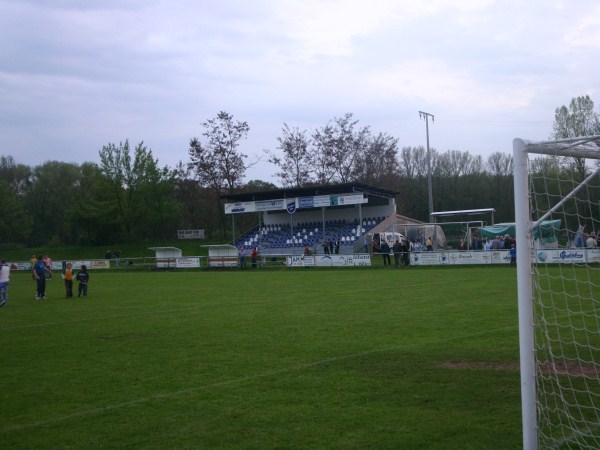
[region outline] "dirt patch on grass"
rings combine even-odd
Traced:
[[[539,363],[538,370],[546,374],[551,374],[577,376],[582,376],[596,378],[600,377],[600,367],[589,364],[578,364],[562,361],[554,363],[549,362]],[[518,363],[505,363],[478,361],[447,361],[440,364],[443,368],[458,369],[487,369],[513,371],[519,371],[520,367]]]
[[[519,371],[519,363],[500,363],[496,362],[474,361],[447,361],[440,364],[442,367],[454,369],[491,369],[498,370]]]

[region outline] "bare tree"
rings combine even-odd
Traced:
[[[268,161],[278,166],[281,170],[275,174],[280,180],[284,187],[301,187],[311,182],[314,168],[313,153],[309,147],[310,143],[310,139],[306,135],[306,131],[301,131],[296,127],[290,128],[285,122],[282,131],[282,136],[276,138],[279,144],[277,148],[283,152],[283,158],[271,153]]]
[[[356,167],[355,172],[357,180],[369,184],[390,185],[396,182],[400,171],[397,158],[398,139],[386,134],[381,133],[376,136],[369,139],[369,142],[364,152],[359,152],[356,162]]]
[[[512,176],[513,172],[513,160],[512,155],[500,152],[497,152],[490,154],[487,160],[487,168],[489,173],[494,176],[506,176],[508,175]]]
[[[221,110],[217,116],[202,123],[204,130],[202,134],[207,140],[203,144],[197,137],[190,140],[189,155],[191,160],[190,165],[194,170],[200,183],[204,186],[209,187],[219,194],[234,192],[236,188],[240,186],[246,171],[249,166],[245,164],[246,154],[241,153],[238,148],[241,140],[246,138],[249,131],[247,122],[234,121],[233,116]]]
[[[315,145],[315,167],[318,183],[338,182],[345,183],[351,181],[355,175],[357,160],[361,152],[365,151],[369,143],[370,132],[368,127],[355,130],[358,120],[353,120],[353,113],[347,113],[341,118],[335,118],[322,128],[315,131],[312,137]]]

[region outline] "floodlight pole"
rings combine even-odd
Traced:
[[[431,154],[429,142],[428,117],[432,117],[432,124],[434,121],[434,115],[423,111],[419,111],[420,118],[425,118],[426,126],[427,157],[428,171],[428,187],[429,209],[429,222],[432,222],[433,209],[432,186],[432,177],[431,158]]]

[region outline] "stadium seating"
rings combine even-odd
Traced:
[[[263,224],[252,229],[236,239],[238,247],[242,246],[247,249],[258,247],[261,251],[269,253],[285,253],[295,248],[302,248],[307,244],[311,250],[323,251],[322,245],[324,240],[340,241],[340,253],[352,253],[354,243],[362,236],[380,223],[385,217],[369,217],[362,220],[362,227],[358,220],[348,222],[343,219],[325,221],[325,233],[323,233],[323,222],[301,222],[294,226],[293,235],[289,224]]]

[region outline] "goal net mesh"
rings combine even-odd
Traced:
[[[530,146],[537,154],[528,153],[530,229],[532,256],[531,264],[534,326],[534,343],[537,409],[537,435],[539,448],[574,449],[600,449],[600,249],[600,180],[597,155],[597,140],[546,143],[537,147]],[[579,146],[589,151],[578,153],[574,150]]]

